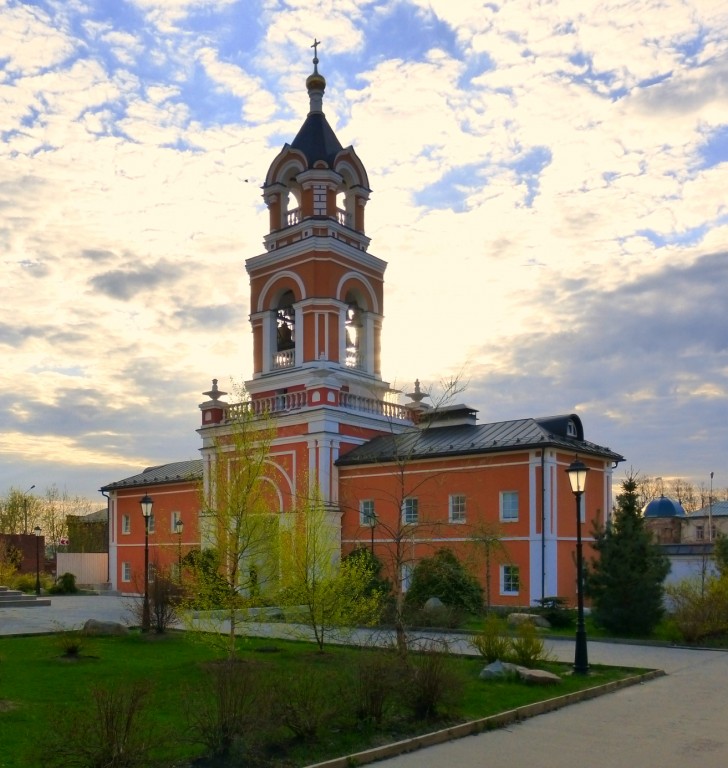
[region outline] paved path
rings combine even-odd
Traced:
[[[592,663],[664,669],[668,674],[662,678],[529,720],[515,726],[429,748],[378,763],[381,768],[578,768],[725,768],[728,764],[728,652],[589,642],[589,658]],[[56,596],[49,607],[0,609],[0,635],[57,631],[61,627],[79,627],[89,618],[133,623],[129,599],[104,595],[100,596]],[[573,661],[573,641],[550,641],[552,651],[560,660]],[[265,635],[277,634],[284,626],[263,624],[245,627]]]

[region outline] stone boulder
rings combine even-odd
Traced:
[[[537,685],[550,685],[559,684],[563,681],[559,676],[548,671],[535,669],[528,669],[523,667],[519,667],[518,674],[521,680],[525,682]]]
[[[484,680],[493,679],[500,679],[510,677],[514,677],[519,674],[520,666],[510,663],[497,660],[485,666],[479,675],[479,678]]]
[[[127,626],[117,622],[107,621],[102,621],[94,619],[90,619],[85,622],[81,632],[86,635],[123,635],[128,634],[129,630]]]
[[[549,621],[542,616],[537,614],[527,613],[510,613],[507,618],[507,623],[509,627],[517,627],[527,623],[529,623],[536,627],[547,629],[551,627]]]
[[[444,608],[444,604],[440,598],[436,597],[431,597],[424,603],[423,609],[428,612],[431,611],[438,611]]]

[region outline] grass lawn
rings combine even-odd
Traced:
[[[62,734],[90,717],[90,692],[95,685],[118,689],[137,680],[151,686],[143,721],[152,727],[161,744],[152,764],[186,766],[204,751],[201,745],[190,742],[187,710],[199,706],[200,686],[219,652],[191,634],[174,632],[161,636],[134,633],[120,637],[83,638],[80,659],[66,659],[58,636],[0,637],[0,768],[25,768],[44,765],[38,750],[51,735]],[[380,727],[357,726],[355,717],[343,717],[345,695],[353,688],[352,674],[365,654],[381,654],[385,651],[331,646],[322,654],[308,643],[273,640],[240,639],[240,655],[246,663],[253,664],[273,687],[283,674],[293,680],[312,680],[311,669],[329,688],[310,687],[307,696],[335,709],[314,739],[298,740],[278,727],[275,747],[265,752],[266,765],[301,766],[467,720],[479,718],[630,675],[637,671],[595,666],[587,679],[570,675],[567,665],[547,664],[539,666],[564,675],[561,685],[543,688],[512,681],[482,681],[477,677],[484,664],[481,658],[454,657],[450,661],[463,682],[459,705],[438,720],[416,721],[395,710]]]

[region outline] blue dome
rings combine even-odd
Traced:
[[[642,511],[644,518],[650,518],[686,517],[686,513],[680,503],[664,496],[653,500],[646,504]]]

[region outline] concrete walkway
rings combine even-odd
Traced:
[[[531,719],[509,728],[470,737],[376,763],[383,768],[581,768],[624,768],[637,765],[643,768],[724,768],[728,763],[728,652],[589,642],[590,663],[664,669],[667,676]],[[81,626],[89,618],[133,623],[129,599],[107,595],[95,596],[54,596],[50,607],[0,609],[0,635],[50,632]],[[547,643],[556,657],[564,661],[573,661],[573,641],[561,640]],[[274,636],[291,627],[273,624],[245,625],[250,634]],[[453,644],[465,651],[465,644],[460,640]],[[292,630],[300,638],[300,630]]]

